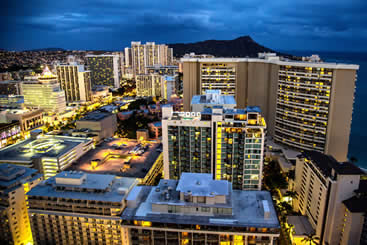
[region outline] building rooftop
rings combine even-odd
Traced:
[[[332,156],[328,155],[315,151],[303,151],[302,156],[314,162],[320,170],[325,176],[332,177],[332,170],[334,170],[337,174],[344,175],[361,175],[365,173],[360,169],[360,168],[353,164],[349,162],[339,162],[335,160]]]
[[[40,178],[42,174],[37,174],[37,170],[21,166],[10,164],[0,164],[0,189],[5,189],[6,191],[4,192],[9,192],[13,190],[13,189],[21,184],[25,183],[25,180],[31,180],[36,177],[36,178]]]
[[[127,195],[131,188],[137,184],[138,180],[134,178],[123,177],[119,177],[112,175],[82,173],[74,171],[64,171],[44,181],[32,189],[32,190],[26,194],[30,196],[55,197],[68,198],[73,199],[112,202],[121,202]]]
[[[276,57],[271,57],[270,59],[258,58],[223,58],[217,57],[219,58],[181,58],[181,62],[209,62],[213,63],[222,62],[226,63],[226,62],[230,63],[243,62],[253,62],[268,63],[282,65],[301,66],[326,68],[335,69],[351,69],[355,70],[359,69],[359,65],[353,64],[332,63],[328,62],[315,62],[303,61],[285,60],[273,59]]]
[[[80,121],[100,121],[114,114],[108,112],[94,111],[89,113],[88,114],[79,120]]]
[[[186,173],[182,173],[181,177],[176,189],[178,191],[186,193],[191,193],[192,196],[208,196],[225,195],[229,195],[229,182],[222,180],[213,180],[211,174],[206,174]]]
[[[210,174],[193,174],[182,175],[180,180],[161,180],[158,186],[153,187],[149,186],[140,186],[138,190],[130,197],[129,195],[127,206],[122,215],[122,220],[139,220],[179,224],[191,224],[221,226],[271,228],[280,228],[279,224],[270,193],[266,191],[253,191],[231,190],[231,184],[227,182],[227,189],[218,185],[214,185],[214,180],[209,181]],[[201,207],[206,207],[231,208],[232,213],[223,214],[211,213],[204,215],[185,213],[184,216],[182,212],[174,213],[156,212],[152,210],[152,204],[159,205],[177,205],[186,207],[190,206]],[[191,191],[192,195],[196,194],[201,195],[210,195],[214,192],[226,195],[226,203],[217,203],[213,204],[186,202],[180,199],[180,191]],[[139,198],[138,205],[130,205],[129,201],[133,201],[134,197]],[[197,186],[197,182],[200,178],[203,188]],[[222,184],[223,181],[218,181]]]
[[[354,196],[342,202],[347,207],[350,212],[357,213],[366,213],[367,211],[367,197],[360,197]]]
[[[236,105],[236,102],[234,96],[228,95],[221,95],[221,91],[219,90],[206,90],[205,93],[207,94],[203,95],[195,95],[193,96],[191,101],[191,105],[200,104],[223,105],[224,104]]]
[[[164,76],[164,80],[169,81],[175,81],[175,77],[174,76],[170,76],[166,75]]]
[[[60,136],[46,135],[42,137],[35,139],[28,139],[23,141],[16,144],[11,145],[0,150],[0,162],[8,162],[31,163],[35,158],[48,157],[54,158],[61,156],[72,149],[78,145],[82,143],[86,143],[92,140],[89,139],[76,137]]]

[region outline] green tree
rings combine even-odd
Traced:
[[[320,238],[315,235],[314,233],[308,234],[305,233],[304,235],[306,236],[303,240],[302,238],[302,242],[305,242],[306,244],[308,243],[310,245],[314,244],[318,245],[319,243]]]

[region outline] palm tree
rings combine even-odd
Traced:
[[[302,242],[308,243],[310,245],[314,244],[318,245],[319,243],[317,242],[321,239],[314,234],[316,233],[312,233],[308,234],[304,233],[305,237],[306,236],[303,240],[302,238]]]

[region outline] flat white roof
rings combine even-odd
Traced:
[[[296,61],[288,60],[290,61],[285,61],[270,59],[270,60],[258,58],[181,58],[181,62],[221,62],[226,63],[247,62],[251,62],[268,63],[280,65],[302,66],[303,67],[307,66],[308,67],[317,67],[321,68],[340,69],[347,69],[358,70],[360,65],[354,64],[333,63],[325,62],[314,62],[300,61]]]

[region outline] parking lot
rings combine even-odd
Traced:
[[[146,143],[150,144],[149,149],[140,156],[128,153],[138,144],[137,140],[113,138],[111,142],[104,142],[96,146],[96,148],[90,151],[71,166],[68,170],[86,171],[91,173],[112,174],[120,176],[143,178],[149,170],[159,155],[161,153],[156,149],[160,144],[152,141]],[[102,164],[93,169],[90,162],[95,159],[104,159],[107,154],[112,154],[121,155],[121,158],[111,158]],[[130,163],[126,164],[124,169],[124,164],[129,158],[131,157]],[[117,145],[120,149],[115,148]]]

